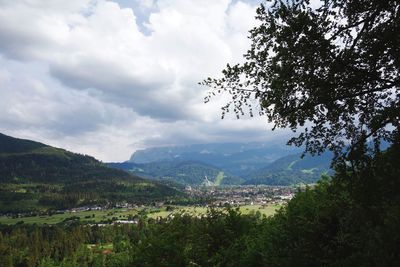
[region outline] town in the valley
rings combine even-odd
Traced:
[[[82,206],[64,210],[37,212],[14,214],[2,214],[2,218],[9,218],[15,220],[29,221],[29,218],[42,218],[46,224],[59,216],[61,220],[72,218],[89,221],[95,218],[95,223],[137,223],[139,217],[145,215],[150,218],[159,219],[167,219],[173,217],[174,212],[192,213],[203,216],[208,208],[212,207],[219,208],[230,207],[239,208],[243,211],[253,210],[262,212],[269,210],[273,207],[272,211],[284,205],[300,190],[304,190],[304,186],[278,186],[256,185],[251,185],[247,186],[186,186],[184,190],[186,194],[185,201],[181,202],[173,200],[154,202],[145,204],[124,202],[116,203],[109,203],[105,205],[100,205]],[[35,223],[37,219],[32,219]]]
[[[291,199],[297,191],[302,190],[303,187],[295,186],[278,186],[256,185],[251,185],[247,186],[232,186],[210,187],[194,187],[188,186],[184,189],[188,195],[194,197],[202,197],[210,200],[209,201],[208,205],[219,207],[228,205],[233,206],[256,205],[281,204],[286,204]]]

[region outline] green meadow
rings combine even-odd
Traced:
[[[91,222],[95,223],[108,222],[118,220],[127,220],[135,216],[139,216],[156,219],[160,217],[165,218],[171,214],[176,214],[180,213],[187,214],[194,216],[200,216],[206,214],[208,208],[204,207],[184,206],[169,206],[161,208],[148,207],[133,209],[119,209],[97,210],[73,212],[66,212],[62,214],[58,214],[39,216],[23,217],[15,218],[4,216],[0,217],[0,224],[14,224],[22,222],[26,224],[37,224],[41,225],[46,224],[51,224],[64,223],[71,221],[78,220],[82,222]],[[239,209],[242,214],[248,214],[252,212],[260,212],[261,215],[270,216],[274,214],[282,205],[275,205],[271,204],[266,206],[256,205],[251,205],[241,206]]]

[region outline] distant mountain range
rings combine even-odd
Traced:
[[[161,183],[140,178],[127,172],[112,168],[90,156],[73,153],[62,149],[49,146],[38,142],[10,137],[0,133],[0,213],[11,212],[23,212],[35,210],[60,209],[85,205],[103,204],[124,201],[139,202],[156,201],[167,197],[182,194],[176,190]]]
[[[108,163],[109,166],[115,168],[122,169],[137,175],[151,179],[162,180],[166,180],[185,185],[210,185],[209,181],[214,185],[225,185],[240,184],[245,181],[241,178],[230,174],[217,167],[198,161],[185,161],[177,160],[162,161],[146,163],[135,163],[131,162],[117,163]]]
[[[131,157],[129,162],[140,163],[147,163],[169,161],[192,161],[199,162],[215,166],[224,170],[227,170],[234,175],[243,175],[262,168],[267,164],[287,155],[301,152],[301,149],[280,144],[272,143],[216,143],[212,144],[198,144],[185,146],[159,147],[136,151]]]
[[[214,185],[264,184],[275,185],[287,185],[303,183],[314,183],[320,178],[321,174],[330,172],[330,163],[333,157],[329,152],[317,157],[306,156],[301,160],[301,153],[302,149],[291,147],[277,143],[218,143],[214,144],[202,144],[183,146],[159,147],[136,151],[126,163],[109,163],[109,166],[126,170],[137,175],[159,180],[167,180],[186,185],[201,185],[206,183]]]

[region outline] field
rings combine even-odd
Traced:
[[[220,186],[222,182],[222,181],[224,178],[224,172],[220,171],[222,172],[219,172],[215,180],[214,185],[216,186]]]
[[[74,212],[66,212],[62,214],[58,214],[42,216],[38,216],[14,218],[4,216],[0,217],[0,224],[15,224],[19,222],[23,222],[26,224],[54,224],[76,220],[83,222],[94,222],[92,223],[109,222],[119,220],[126,220],[134,216],[146,216],[154,219],[160,217],[165,218],[172,213],[184,213],[197,216],[207,213],[207,208],[203,207],[181,206],[169,206],[168,211],[166,207],[159,208],[151,207],[147,207],[135,209],[120,209],[98,210]],[[277,209],[281,208],[281,205],[271,205],[264,206],[258,205],[248,205],[239,207],[242,214],[248,214],[251,212],[255,212],[259,211],[262,215],[269,216],[273,215]]]

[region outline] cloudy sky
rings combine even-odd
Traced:
[[[269,131],[265,118],[242,119],[228,118],[221,120],[220,107],[225,101],[220,97],[204,105],[203,99],[208,89],[197,84],[207,76],[217,77],[227,62],[238,63],[249,45],[248,30],[257,23],[254,18],[256,8],[260,1],[214,0],[67,0],[0,0],[0,132],[18,137],[36,140],[73,151],[92,155],[104,161],[124,161],[137,149],[165,145],[219,142],[243,142],[265,140],[277,134]]]

